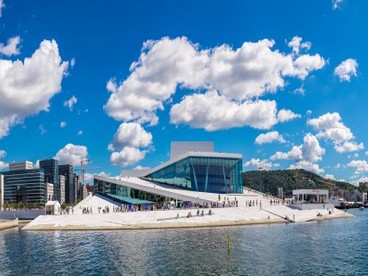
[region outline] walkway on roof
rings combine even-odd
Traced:
[[[157,183],[153,183],[136,177],[122,177],[118,179],[94,175],[95,179],[124,186],[143,191],[153,194],[162,196],[183,201],[190,201],[194,203],[199,203],[208,202],[206,203],[215,202],[218,200],[218,194],[192,191],[179,189],[175,187],[173,188],[168,187],[168,185],[161,185]],[[238,195],[234,195],[235,198]]]

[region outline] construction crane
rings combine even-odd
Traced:
[[[81,179],[81,183],[84,187],[86,169],[90,170],[97,169],[101,169],[101,167],[85,167],[86,164],[92,160],[89,159],[82,159],[80,162],[81,164],[79,169],[75,169],[75,171],[80,171]]]
[[[85,164],[91,161],[89,160],[91,159],[85,158],[87,159],[81,159],[80,163],[81,165],[80,169],[81,173],[81,180],[82,186],[84,186],[84,182],[85,170]]]

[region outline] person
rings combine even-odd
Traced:
[[[198,207],[197,210],[197,216],[199,216],[200,212]]]
[[[179,213],[177,213],[176,219],[180,218],[179,217]]]
[[[204,211],[202,209],[201,216],[204,216]]]
[[[208,214],[208,215],[212,215],[212,212],[210,208]]]
[[[187,215],[187,219],[188,218],[192,217],[192,215],[190,211]]]

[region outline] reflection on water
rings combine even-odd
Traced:
[[[353,219],[345,219],[319,223],[301,224],[290,224],[194,229],[91,232],[29,232],[14,230],[0,231],[0,275],[125,275],[271,275],[368,275],[368,241],[365,237],[368,224],[368,211],[353,211],[357,217]],[[231,237],[231,254],[227,252],[227,234]]]

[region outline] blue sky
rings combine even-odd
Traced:
[[[368,2],[363,0],[249,1],[175,1],[52,1],[0,0],[0,170],[7,170],[7,164],[13,161],[57,158],[63,163],[79,164],[81,159],[90,158],[90,173],[104,173],[115,177],[124,169],[151,167],[169,159],[170,141],[214,141],[216,151],[243,153],[244,170],[269,169],[304,168],[334,179],[342,179],[354,183],[368,179],[368,150],[366,118],[367,92],[367,45],[366,14],[368,14]]]

